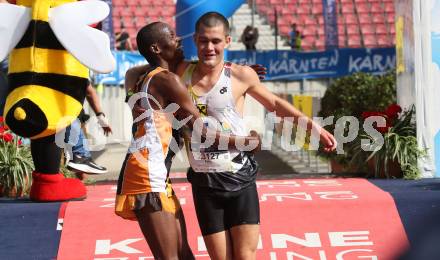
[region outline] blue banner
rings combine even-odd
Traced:
[[[268,51],[258,51],[254,52],[240,51],[228,51],[228,59],[233,62],[240,64],[261,64],[267,68],[266,80],[293,80],[340,77],[358,72],[363,72],[375,74],[382,74],[395,68],[396,61],[395,48],[377,48],[373,49],[337,49],[321,52]],[[109,74],[99,74],[95,76],[95,84],[101,83],[111,85],[123,84],[125,73],[127,69],[133,66],[146,63],[145,59],[137,53],[127,52],[114,52],[117,62],[117,67],[115,71]]]
[[[92,74],[93,84],[117,85],[123,85],[124,83],[125,75],[126,71],[130,68],[138,65],[147,64],[145,58],[141,56],[138,52],[120,51],[114,51],[113,54],[116,60],[116,67],[114,71],[110,73],[106,74]]]
[[[107,33],[110,39],[110,47],[112,50],[115,49],[115,40],[113,27],[112,12],[112,0],[102,0],[105,2],[109,5],[110,9],[109,15],[100,23],[102,23],[102,27],[101,30],[106,33]]]
[[[337,15],[337,9],[336,0],[322,0],[323,6],[324,25],[325,37],[326,47],[327,49],[331,49],[338,48],[338,38]]]
[[[294,80],[318,78],[326,78],[339,77],[362,71],[367,73],[380,74],[395,68],[396,61],[394,48],[386,48],[362,49],[337,49],[320,52],[305,52],[283,51],[250,52],[242,51],[230,51],[228,55],[228,59],[236,63],[257,64],[263,64],[267,69],[267,80]]]

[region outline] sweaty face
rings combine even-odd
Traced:
[[[231,41],[231,37],[226,34],[224,27],[220,25],[212,27],[207,27],[200,24],[199,31],[195,33],[194,37],[198,53],[198,58],[200,62],[210,67],[213,67],[224,61],[224,49],[228,47]]]
[[[183,60],[184,57],[182,48],[180,38],[177,37],[176,34],[172,28],[167,25],[163,25],[165,26],[162,29],[162,38],[160,44],[161,52],[161,56],[166,60],[170,62],[176,62]]]

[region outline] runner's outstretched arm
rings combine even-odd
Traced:
[[[320,141],[324,146],[324,150],[329,152],[335,150],[337,145],[335,137],[327,131],[288,102],[269,91],[260,81],[257,74],[250,68],[243,66],[237,66],[239,71],[236,76],[240,80],[247,83],[246,94],[249,94],[265,107],[269,112],[275,112],[276,116],[283,117],[293,117],[296,123],[298,123],[299,118],[307,118],[307,130],[315,129],[320,135]]]

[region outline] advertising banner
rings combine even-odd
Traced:
[[[377,48],[373,49],[337,49],[320,52],[269,51],[259,51],[255,52],[239,51],[229,51],[228,56],[230,61],[240,64],[261,64],[267,68],[266,80],[294,80],[339,77],[352,74],[358,72],[363,72],[375,74],[382,74],[395,68],[396,57],[394,48]],[[108,74],[98,74],[94,76],[95,84],[118,85],[123,83],[126,70],[133,66],[146,63],[145,59],[138,53],[128,52],[113,52],[117,61],[117,66],[116,70]]]

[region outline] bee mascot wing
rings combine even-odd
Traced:
[[[30,9],[25,7],[4,3],[0,3],[0,61],[4,60],[11,51],[18,43],[23,36],[28,26],[31,19]]]
[[[88,26],[102,20],[109,14],[110,8],[105,2],[94,0],[89,0],[64,4],[50,9],[49,18],[49,23],[54,33],[62,45],[76,58],[84,65],[97,72],[104,73],[108,73],[114,70],[115,66],[115,61],[110,50],[110,40],[106,33]]]

